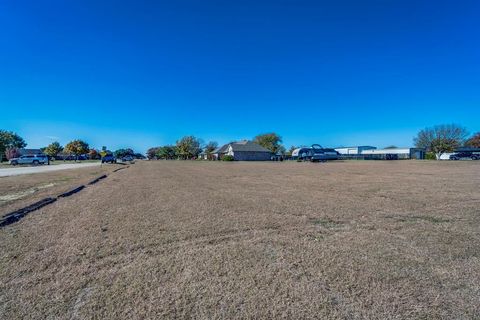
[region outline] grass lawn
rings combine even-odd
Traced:
[[[354,161],[317,164],[305,163],[241,163],[173,161],[141,161],[68,198],[62,199],[0,230],[0,318],[152,319],[157,318],[242,319],[469,319],[480,318],[480,179],[479,162],[394,161]],[[12,179],[7,185],[21,184]]]

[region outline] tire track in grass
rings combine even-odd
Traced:
[[[81,185],[77,187],[61,194],[57,196],[45,198],[30,205],[20,209],[14,211],[4,215],[0,219],[0,228],[2,228],[13,223],[17,222],[31,213],[50,204],[55,202],[61,198],[69,197],[77,193],[86,188],[86,185]],[[105,179],[109,175],[105,174],[87,183],[87,187],[97,183],[101,180]],[[123,169],[129,168],[129,166],[125,167],[119,168],[111,172],[117,172]]]

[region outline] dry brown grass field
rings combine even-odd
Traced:
[[[459,162],[415,161],[356,161],[319,164],[303,163],[239,163],[162,161],[144,161],[118,172],[70,197],[62,199],[31,214],[18,222],[0,229],[0,319],[152,319],[175,318],[220,319],[468,319],[480,318],[480,163],[471,161]],[[14,185],[19,177],[12,177],[9,183]]]

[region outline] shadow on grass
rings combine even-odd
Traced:
[[[437,224],[442,223],[450,222],[453,220],[443,218],[424,215],[401,216],[396,216],[388,215],[390,216],[386,216],[386,218],[394,219],[401,222],[413,222],[424,221]]]
[[[344,224],[342,222],[333,220],[327,217],[322,217],[320,218],[310,218],[309,221],[314,224],[317,225],[319,225],[325,228],[335,228],[340,226]]]

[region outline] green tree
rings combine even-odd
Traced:
[[[71,155],[75,155],[78,160],[78,156],[89,153],[89,144],[81,140],[73,140],[66,145],[64,149],[64,152]]]
[[[466,141],[465,146],[475,148],[480,148],[480,132],[478,132],[475,134],[470,138]]]
[[[59,142],[54,142],[50,144],[42,151],[45,153],[45,154],[51,157],[56,157],[63,149]]]
[[[156,157],[160,159],[174,159],[176,156],[176,147],[171,145],[167,145],[165,146],[159,147],[156,153]]]
[[[16,148],[18,149],[23,148],[27,145],[24,140],[24,139],[19,136],[19,135],[15,133],[10,131],[0,130],[0,161],[4,161],[3,160],[6,155],[5,152],[9,149]]]
[[[468,134],[468,131],[463,127],[458,125],[451,124],[449,125],[438,125],[431,128],[426,128],[420,131],[414,139],[415,146],[418,148],[425,148],[429,152],[434,152],[438,160],[444,152],[453,152],[457,148],[463,145]]]
[[[195,137],[193,136],[185,136],[176,142],[176,149],[177,155],[183,159],[190,159],[197,156],[201,151],[201,141]]]
[[[125,153],[125,149],[118,149],[113,152],[113,153],[116,158],[118,158],[122,157]]]
[[[114,154],[116,158],[121,158],[125,156],[131,155],[132,156],[134,155],[134,151],[132,149],[128,148],[124,149],[119,149],[114,152]]]
[[[266,134],[262,134],[258,135],[254,138],[254,142],[262,146],[267,149],[276,154],[277,152],[284,150],[283,146],[281,145],[282,141],[282,137],[275,133],[268,133]]]

